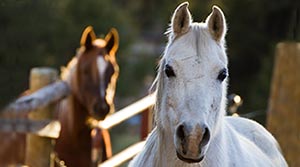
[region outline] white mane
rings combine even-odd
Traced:
[[[207,18],[205,23],[192,23],[191,17],[188,8],[188,3],[183,3],[177,7],[171,21],[171,27],[169,31],[169,41],[166,47],[164,55],[161,59],[157,77],[155,81],[157,98],[155,108],[155,118],[156,126],[147,138],[145,148],[131,162],[129,166],[137,167],[141,166],[150,167],[188,167],[192,166],[211,167],[216,167],[247,166],[251,167],[272,166],[287,166],[285,161],[279,150],[277,142],[269,132],[256,122],[247,119],[235,117],[226,117],[225,113],[227,80],[226,82],[228,60],[225,51],[225,38],[226,29],[225,18],[222,12],[218,7],[214,6],[213,11]]]

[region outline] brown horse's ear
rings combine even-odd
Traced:
[[[84,32],[82,34],[81,40],[80,42],[81,46],[85,46],[86,50],[91,49],[92,47],[92,43],[96,38],[96,36],[93,30],[93,27],[91,26],[87,26],[89,27],[85,28]]]
[[[119,44],[119,36],[117,30],[114,28],[113,27],[107,35],[106,34],[105,41],[107,42],[106,47],[107,50],[110,55],[115,55],[116,52],[118,48]]]
[[[189,2],[185,2],[181,4],[176,8],[176,9],[172,17],[171,22],[171,29],[175,36],[177,36],[185,33],[189,30],[192,20],[191,15],[188,9]]]
[[[227,30],[226,26],[226,23],[224,15],[222,11],[219,7],[215,6],[213,6],[212,9],[212,13],[207,17],[206,22],[208,25],[209,31],[215,40],[219,42],[220,41],[224,39]]]

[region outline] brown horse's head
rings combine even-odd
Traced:
[[[117,31],[113,29],[108,33],[104,39],[97,38],[91,26],[88,26],[84,31],[81,38],[81,47],[79,51],[76,71],[75,75],[77,76],[72,78],[72,89],[75,96],[81,105],[85,107],[89,111],[89,115],[94,118],[98,120],[103,120],[108,113],[114,110],[113,100],[114,96],[117,77],[118,77],[119,69],[118,65],[116,61],[115,54],[118,48],[118,44],[119,40]]]

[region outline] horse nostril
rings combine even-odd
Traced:
[[[176,132],[177,136],[181,141],[184,140],[185,136],[184,131],[184,125],[180,124],[182,125],[179,125]]]
[[[97,104],[94,104],[93,108],[93,112],[91,113],[93,117],[99,120],[103,120],[106,117],[110,110],[110,106],[107,104],[95,103]]]
[[[94,110],[94,112],[108,112],[106,111],[110,109],[109,108],[108,104],[104,103],[100,104],[99,103],[95,104],[93,108]]]
[[[201,148],[206,145],[209,141],[210,137],[210,132],[208,128],[207,127],[204,129],[204,133],[202,139],[200,143],[200,148]]]
[[[199,156],[197,155],[201,153],[204,146],[207,145],[210,139],[210,132],[207,126],[203,125],[196,124],[196,126],[191,126],[190,124],[182,123],[176,128],[175,133],[177,148],[176,152],[177,151],[183,155],[187,155],[188,153],[194,156]]]
[[[182,153],[185,154],[187,153],[186,144],[186,139],[185,128],[183,124],[182,124],[178,126],[176,130],[176,135],[179,141],[179,145],[180,143]]]
[[[109,108],[107,104],[105,103],[101,105],[101,107],[103,111],[107,111]]]
[[[99,106],[97,102],[96,104],[94,104],[93,108],[94,112],[96,112],[100,110],[100,104]]]

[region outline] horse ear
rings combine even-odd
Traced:
[[[181,4],[176,8],[176,9],[172,17],[171,22],[171,29],[176,36],[186,33],[189,29],[192,21],[191,15],[188,9],[189,2],[185,2]]]
[[[220,41],[224,39],[225,35],[227,30],[226,23],[224,15],[222,11],[219,7],[215,6],[213,6],[212,9],[212,13],[207,17],[206,22],[208,25],[209,30],[214,39],[219,42]]]
[[[107,41],[106,48],[108,52],[109,53],[113,53],[109,55],[115,55],[116,52],[118,48],[119,44],[119,36],[117,30],[114,28],[113,27],[107,35],[106,35],[105,39],[106,43]]]
[[[85,46],[85,47],[87,50],[91,48],[92,48],[92,43],[96,38],[95,31],[94,33],[93,28],[92,26],[88,26],[87,29],[86,27],[82,34],[81,40],[80,42],[81,46]]]

